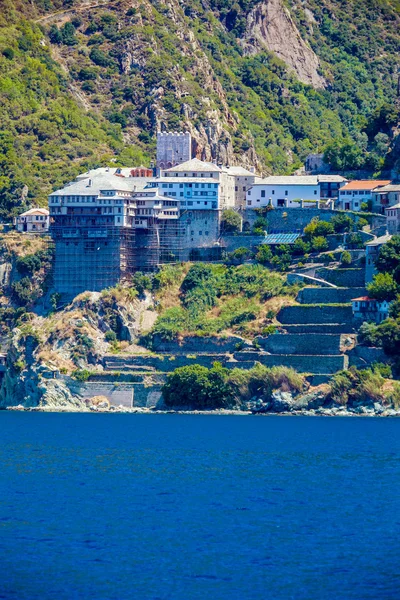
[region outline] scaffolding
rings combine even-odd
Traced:
[[[129,281],[136,271],[153,272],[163,263],[187,260],[184,248],[184,228],[178,219],[160,220],[151,217],[133,226],[128,227],[108,226],[65,226],[52,224],[50,230],[55,257],[53,275],[55,289],[62,294],[76,295],[84,291],[100,291],[106,288],[115,286],[118,282]]]

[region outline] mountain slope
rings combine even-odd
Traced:
[[[189,129],[193,134],[195,152],[199,158],[255,164],[266,172],[289,173],[300,166],[307,153],[326,150],[334,168],[367,168],[376,172],[393,166],[397,159],[395,139],[397,132],[397,53],[400,47],[398,4],[384,0],[343,0],[267,1],[189,0],[118,0],[103,2],[75,0],[21,0],[17,3],[6,0],[0,1],[0,95],[3,130],[0,139],[0,214],[5,218],[22,203],[44,202],[48,191],[87,167],[116,160],[119,164],[148,161],[154,158],[156,129]]]

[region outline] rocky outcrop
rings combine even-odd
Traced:
[[[283,4],[283,0],[264,0],[252,9],[247,18],[247,25],[242,44],[246,54],[256,54],[264,50],[272,52],[287,64],[289,68],[295,72],[299,80],[316,88],[323,88],[326,84],[324,79],[319,72],[319,61],[317,56],[302,38],[288,10]]]

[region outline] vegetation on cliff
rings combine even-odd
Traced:
[[[282,61],[269,52],[246,56],[240,43],[248,14],[257,2],[228,3],[221,0],[206,3],[200,0],[166,5],[155,0],[139,2],[124,0],[91,6],[77,0],[36,2],[2,0],[0,24],[0,92],[3,132],[0,138],[0,217],[7,218],[22,205],[44,202],[48,192],[87,168],[117,160],[117,164],[149,161],[154,157],[156,128],[177,129],[188,127],[195,136],[198,152],[217,159],[257,164],[272,172],[290,172],[299,166],[308,152],[328,150],[327,155],[334,168],[349,169],[365,167],[374,172],[396,164],[398,153],[395,138],[398,115],[397,100],[397,56],[400,46],[398,5],[394,2],[375,0],[370,3],[308,0],[304,3],[287,2],[303,38],[308,41],[320,59],[322,73],[329,86],[317,90],[298,81]]]

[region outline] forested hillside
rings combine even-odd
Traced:
[[[0,114],[2,126],[0,136],[0,217],[7,218],[22,204],[45,203],[47,193],[87,167],[117,161],[119,165],[152,161],[155,153],[155,132],[159,129],[191,129],[199,158],[255,164],[266,173],[291,173],[300,166],[308,152],[325,151],[334,169],[369,169],[373,174],[393,167],[398,159],[396,140],[398,117],[397,95],[400,11],[400,3],[384,0],[285,0],[254,1],[206,0],[112,0],[108,1],[70,0],[0,0]]]

